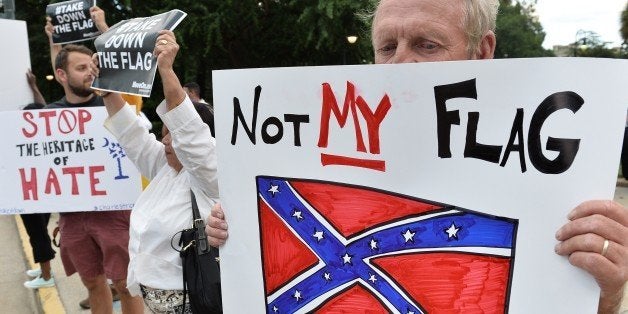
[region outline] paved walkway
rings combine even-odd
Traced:
[[[90,312],[80,308],[78,303],[87,296],[87,292],[83,286],[78,275],[66,277],[58,254],[51,264],[57,287],[30,290],[23,287],[23,282],[29,279],[25,274],[26,269],[34,267],[30,245],[25,231],[19,216],[5,215],[0,215],[0,237],[5,240],[0,241],[0,264],[3,268],[0,272],[0,313],[23,314],[41,313],[50,314],[85,314]],[[615,200],[628,207],[628,181],[619,178],[615,194]],[[57,224],[58,214],[53,214],[49,223],[50,235]],[[627,288],[621,313],[628,314],[628,290]],[[114,313],[121,313],[119,302],[114,302]],[[151,312],[145,309],[145,313]]]

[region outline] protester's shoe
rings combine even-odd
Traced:
[[[26,271],[26,274],[30,277],[34,277],[32,278],[38,277],[40,276],[42,272],[41,269],[30,269]]]
[[[90,309],[91,307],[89,302],[89,298],[87,298],[79,302],[79,306],[84,309]]]
[[[114,285],[110,285],[110,288],[112,296],[112,300],[115,302],[120,300],[120,296],[118,292],[113,286]]]
[[[111,295],[112,293],[112,298],[114,302],[120,300],[120,297],[116,289],[111,285],[110,284]],[[87,298],[79,302],[79,306],[84,309],[90,309],[91,307],[90,303],[89,302],[89,298]]]
[[[27,281],[23,283],[26,288],[35,289],[46,287],[53,287],[55,284],[54,278],[52,276],[49,280],[45,280],[41,277],[39,276],[31,281]]]

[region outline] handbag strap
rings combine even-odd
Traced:
[[[203,219],[201,219],[200,214],[196,200],[194,192],[190,189],[191,195],[191,200],[193,215],[193,226],[196,230],[197,240],[196,246],[197,250],[197,254],[203,254],[208,252],[209,246],[207,241],[207,237],[205,233],[205,225]]]
[[[193,228],[195,229],[196,237],[195,241],[197,241],[195,246],[196,248],[195,252],[199,255],[207,250],[208,246],[207,239],[204,228],[204,222],[201,218],[194,192],[190,189],[191,197]],[[182,268],[183,272],[183,304],[182,312],[185,312],[186,305],[187,291],[188,293],[186,277],[187,279],[187,270],[185,266],[186,263],[184,259]],[[186,258],[184,254],[182,258]]]

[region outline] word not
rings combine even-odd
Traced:
[[[38,181],[37,168],[30,168],[29,171],[23,167],[19,169],[24,200],[39,200],[39,190]],[[57,172],[54,168],[50,168],[43,183],[44,186],[43,193],[49,195],[53,194],[60,195],[63,193]],[[82,166],[76,166],[72,167],[61,167],[61,174],[71,178],[71,195],[80,195],[78,180],[79,175],[85,174],[86,167]],[[97,176],[98,173],[104,171],[106,167],[102,166],[89,166],[87,170],[89,179],[90,192],[92,196],[107,195],[107,191],[97,190],[96,185],[100,183],[100,180]],[[27,177],[27,170],[29,174]]]
[[[28,138],[34,137],[38,133],[40,125],[37,123],[44,123],[45,135],[49,136],[53,135],[53,131],[54,122],[56,122],[56,127],[54,130],[61,134],[69,134],[78,128],[79,134],[85,134],[85,124],[91,120],[91,114],[89,111],[82,109],[78,109],[77,113],[71,110],[61,110],[57,117],[57,111],[38,111],[37,117],[38,119],[35,118],[35,114],[31,111],[27,111],[22,114],[24,120],[32,127],[28,128],[22,128],[22,134]]]
[[[153,58],[152,57],[152,52],[146,52],[143,57],[141,52],[137,52],[134,58],[132,52],[124,52],[106,51],[104,52],[98,52],[99,65],[103,68],[117,69],[143,70],[147,71],[151,70]]]
[[[240,103],[238,98],[234,96],[234,115],[231,140],[231,144],[235,145],[236,143],[238,127],[238,122],[242,123],[244,130],[250,139],[251,143],[256,144],[256,131],[258,112],[259,99],[261,94],[262,86],[257,86],[254,92],[253,115],[251,124],[251,128],[247,123],[241,109]],[[263,142],[267,144],[277,144],[283,137],[283,124],[279,118],[272,116],[262,122],[261,133]],[[300,129],[301,123],[309,123],[309,115],[288,114],[284,114],[284,122],[293,124],[294,138],[294,146],[301,146],[300,133]],[[276,133],[272,135],[269,131],[269,126],[274,126],[276,129]]]
[[[15,145],[19,150],[19,156],[34,156],[47,155],[57,153],[73,152],[80,153],[86,151],[91,151],[95,150],[93,143],[93,138],[83,138],[85,139],[69,140],[57,140],[45,142],[37,143],[28,143]]]
[[[548,159],[543,153],[540,134],[542,127],[549,116],[561,109],[568,109],[575,114],[585,102],[579,95],[573,92],[558,92],[549,96],[542,101],[533,114],[528,133],[528,155],[534,167],[542,173],[551,174],[559,174],[570,168],[578,152],[580,139],[564,139],[549,137],[545,149],[558,152],[558,156],[552,160]],[[450,143],[450,134],[452,125],[460,125],[460,118],[458,110],[447,111],[446,103],[447,99],[462,98],[468,98],[477,99],[476,80],[472,79],[466,81],[434,87],[437,117],[438,157],[443,158],[451,158]],[[480,144],[477,139],[477,132],[480,116],[479,112],[469,112],[464,154],[464,158],[475,158],[494,163],[499,162],[503,146]],[[525,146],[523,130],[524,110],[518,107],[511,129],[510,137],[501,160],[500,166],[504,167],[511,153],[518,151],[522,173],[526,171],[525,154]]]

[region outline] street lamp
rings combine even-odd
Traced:
[[[355,44],[357,41],[358,37],[355,35],[348,35],[347,37],[346,35],[347,42],[351,45]],[[346,64],[346,47],[344,47],[343,50],[343,64]]]
[[[594,33],[590,31],[586,31],[581,29],[577,31],[575,39],[573,46],[573,56],[576,57],[577,55],[578,50],[586,50],[588,47],[588,38],[594,37]]]

